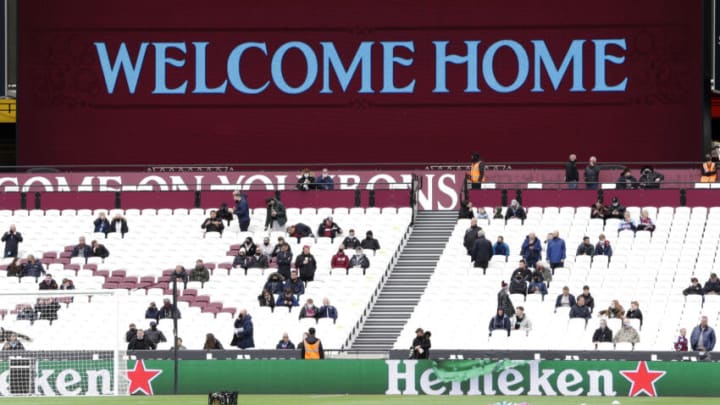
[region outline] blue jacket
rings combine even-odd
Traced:
[[[236,203],[235,212],[238,218],[238,222],[246,222],[250,221],[250,212],[247,200],[247,195],[243,194],[241,200]]]
[[[566,248],[564,240],[560,238],[553,238],[548,241],[546,255],[547,253],[547,260],[551,263],[561,263],[566,257]]]
[[[297,295],[301,295],[305,293],[305,290],[304,283],[298,278],[294,283],[292,279],[290,279],[286,280],[284,284],[284,289],[290,288],[293,292],[293,293]]]
[[[612,256],[612,248],[609,241],[606,240],[604,243],[600,242],[599,241],[596,245],[595,251],[595,255],[604,255],[610,257]]]
[[[587,320],[591,318],[591,314],[590,310],[587,306],[583,306],[581,307],[577,305],[573,305],[569,313],[569,318],[582,318]]]
[[[107,219],[103,219],[97,218],[94,222],[94,232],[98,232],[107,233],[109,232],[110,224],[110,223]]]
[[[509,336],[511,329],[511,323],[509,318],[505,315],[501,318],[496,315],[491,318],[489,325],[489,331],[491,332],[494,330],[505,329]]]
[[[318,318],[326,318],[324,317],[330,318],[334,320],[336,320],[338,316],[338,312],[336,307],[331,305],[327,306],[323,306],[319,309],[318,314]]]
[[[79,246],[81,245],[77,245],[73,248],[71,256],[74,257],[80,257],[81,255],[81,251],[83,252],[82,257],[83,257],[87,258],[92,256],[92,250],[90,246],[89,245],[85,245],[82,247]]]
[[[279,294],[275,304],[278,306],[286,306],[285,301],[284,294]],[[298,300],[297,299],[295,295],[292,295],[291,304],[291,306],[299,306]]]
[[[46,272],[43,266],[38,260],[33,263],[26,263],[23,267],[23,276],[32,277],[39,277]]]
[[[521,252],[522,257],[529,263],[535,263],[542,260],[541,245],[539,239],[535,237],[535,242],[531,244],[529,239],[530,238],[526,238],[522,245]],[[530,249],[531,245],[534,247],[534,251]]]
[[[248,313],[245,317],[236,319],[234,323],[235,332],[232,340],[231,345],[242,349],[255,347],[254,346],[252,317]]]
[[[574,307],[576,305],[576,301],[575,297],[571,294],[569,296],[569,301],[570,307]],[[555,306],[556,308],[561,306],[562,294],[561,294],[557,297]]]
[[[510,249],[508,244],[504,242],[500,245],[497,241],[493,246],[494,255],[504,256],[506,257],[510,255]]]
[[[706,351],[713,351],[716,341],[716,336],[713,328],[708,326],[704,334],[704,346]],[[701,333],[701,329],[699,325],[693,329],[690,339],[691,346],[693,351],[698,351],[698,345]]]
[[[332,177],[328,176],[324,177],[322,175],[316,179],[316,184],[318,189],[323,190],[333,190],[334,188],[334,181]]]

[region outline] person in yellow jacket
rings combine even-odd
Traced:
[[[711,155],[705,155],[705,161],[702,166],[701,173],[701,177],[700,181],[703,183],[711,183],[716,182],[717,176],[717,170],[716,163],[712,161]]]
[[[321,341],[315,337],[316,332],[315,328],[309,328],[307,336],[304,338],[303,342],[298,345],[298,347],[301,351],[301,359],[310,360],[315,360],[324,359],[324,350]]]
[[[481,189],[482,184],[485,180],[485,166],[483,160],[477,152],[472,155],[472,160],[471,164],[470,169],[466,176],[470,183],[471,189]]]

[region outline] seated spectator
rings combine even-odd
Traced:
[[[346,255],[344,251],[345,247],[342,245],[340,245],[336,254],[332,256],[331,263],[331,268],[342,268],[348,270],[350,266],[350,258]]]
[[[145,338],[150,340],[156,345],[162,342],[166,342],[167,340],[164,334],[161,330],[157,329],[157,321],[150,321],[150,328],[145,330]]]
[[[2,348],[3,351],[21,351],[25,350],[25,349],[22,343],[18,340],[18,336],[16,333],[12,333],[9,338],[5,343]]]
[[[524,258],[526,263],[528,267],[535,267],[536,263],[542,259],[542,246],[540,242],[536,237],[534,232],[530,232],[524,241],[522,245],[520,254]]]
[[[79,237],[78,245],[74,246],[70,257],[81,257],[86,259],[92,256],[92,250],[90,246],[85,243],[85,237]]]
[[[296,223],[295,225],[291,225],[287,227],[287,232],[289,237],[296,238],[298,243],[300,243],[302,237],[312,237],[313,235],[310,227],[302,223]]]
[[[598,343],[605,342],[613,342],[613,334],[611,329],[607,327],[607,321],[604,319],[600,319],[599,326],[595,331],[592,338],[592,341],[596,349],[598,348]]]
[[[267,258],[270,259],[270,257],[274,257],[276,256],[275,249],[275,245],[271,243],[270,239],[269,237],[265,237],[264,236],[263,241],[259,247],[261,247],[264,255],[269,257]]]
[[[99,233],[103,233],[107,235],[110,227],[110,223],[103,211],[98,214],[98,218],[95,219],[93,223],[94,225],[94,231],[92,232]]]
[[[250,260],[247,255],[245,248],[240,248],[238,252],[234,258],[232,266],[237,269],[242,268],[247,275],[247,269],[250,263]]]
[[[688,350],[688,339],[686,336],[686,330],[685,328],[681,328],[679,332],[679,336],[678,337],[674,343],[674,350],[678,352],[687,352]]]
[[[512,326],[512,330],[516,330],[523,331],[527,334],[532,330],[532,324],[530,320],[524,312],[524,307],[519,306],[516,308],[515,315],[511,318]]]
[[[631,306],[630,308],[625,315],[625,319],[639,319],[640,323],[640,325],[639,329],[642,329],[643,321],[643,316],[641,310],[639,309],[639,305],[638,301],[633,301],[631,302]]]
[[[623,322],[622,328],[617,332],[613,338],[613,342],[616,344],[619,343],[626,342],[630,343],[634,345],[640,342],[640,338],[638,332],[632,326],[629,320],[625,319]]]
[[[129,231],[127,220],[120,214],[116,214],[112,220],[110,224],[109,232],[112,233],[117,232],[121,232],[123,239],[125,234]]]
[[[310,245],[304,245],[302,253],[297,256],[295,262],[295,266],[299,271],[299,275],[301,280],[306,283],[314,280],[314,276],[317,266],[316,261],[314,257],[310,252]]]
[[[176,348],[178,349],[176,350],[187,350],[187,348],[183,345],[183,341],[181,337],[177,337],[176,340],[176,345],[168,349],[172,351]]]
[[[637,231],[646,231],[653,232],[655,229],[655,225],[650,217],[647,209],[642,209],[640,215],[639,221],[637,227]]]
[[[284,332],[282,338],[278,343],[276,346],[276,349],[281,350],[293,350],[295,349],[295,345],[289,340],[289,336],[287,332]]]
[[[52,277],[50,273],[46,274],[44,280],[39,283],[39,290],[57,290],[58,286],[56,282]]]
[[[201,286],[204,286],[204,283],[209,281],[210,272],[205,266],[203,260],[198,259],[194,268],[190,271],[189,276],[189,281],[197,281],[201,282]]]
[[[59,288],[61,290],[74,290],[75,288],[73,281],[67,278],[63,278],[62,281],[62,282]]]
[[[257,247],[255,251],[255,255],[249,257],[248,268],[254,268],[261,269],[261,274],[264,275],[264,271],[269,267],[268,257],[264,253],[262,247]],[[247,274],[247,270],[246,268],[245,274]]]
[[[626,189],[635,189],[639,187],[638,180],[632,175],[632,171],[628,168],[625,168],[616,182],[616,188],[621,190]]]
[[[716,164],[713,160],[711,155],[707,154],[705,157],[705,161],[702,165],[701,170],[701,177],[700,182],[705,183],[715,183],[717,178],[717,169]]]
[[[136,331],[136,336],[132,338],[128,344],[127,351],[141,350],[156,350],[156,344],[151,341],[144,336],[144,331],[140,329]]]
[[[607,215],[608,214],[607,209],[604,205],[601,200],[597,200],[593,206],[591,208],[591,218],[596,219],[605,219]]]
[[[484,207],[478,207],[477,209],[477,213],[476,218],[480,220],[489,220],[489,216],[486,211]]]
[[[36,318],[36,313],[32,306],[28,304],[23,304],[18,312],[16,319],[19,320],[27,320],[31,321],[31,324]]]
[[[578,247],[576,251],[576,256],[582,256],[584,255],[589,256],[593,256],[595,252],[595,248],[590,241],[590,239],[588,236],[584,236],[582,242]]]
[[[244,249],[248,257],[255,255],[257,247],[252,238],[253,237],[246,237],[242,245],[241,244],[241,249]]]
[[[558,295],[556,299],[555,308],[562,307],[568,307],[572,308],[572,307],[576,306],[576,300],[574,296],[569,293],[569,287],[565,286],[562,291],[562,294]]]
[[[326,296],[323,300],[323,305],[319,308],[317,318],[328,318],[332,319],[334,324],[336,321],[338,316],[338,312],[336,307],[330,304],[329,300]]]
[[[160,310],[156,307],[156,303],[155,302],[151,302],[145,313],[145,319],[151,319],[157,321],[159,318]]]
[[[233,213],[232,209],[228,208],[228,204],[224,202],[220,204],[220,208],[216,211],[216,218],[220,220],[221,221],[225,221],[227,222],[227,226],[229,227],[234,217],[234,213]]]
[[[38,314],[36,319],[53,321],[58,319],[57,313],[61,307],[54,299],[50,298],[45,298],[47,299],[40,298],[35,306],[34,311]]]
[[[647,166],[642,168],[641,173],[639,180],[639,184],[640,188],[647,189],[659,189],[661,183],[664,179],[664,175],[657,172],[651,166]]]
[[[329,237],[331,240],[331,242],[334,242],[335,237],[343,232],[341,228],[334,222],[332,217],[330,216],[325,218],[322,223],[318,226],[317,237]]]
[[[281,236],[277,238],[277,243],[275,244],[271,255],[273,258],[277,256],[279,252],[280,252],[283,245],[286,244],[284,237]],[[288,249],[292,254],[292,250],[291,250],[288,245]]]
[[[302,191],[307,191],[316,189],[317,187],[314,176],[308,168],[304,168],[301,172],[296,185],[296,189]]]
[[[506,262],[510,254],[510,249],[508,244],[504,242],[504,240],[503,236],[498,236],[496,242],[493,246],[493,251],[494,255],[503,256],[506,258]]]
[[[215,210],[212,210],[209,217],[205,219],[201,225],[201,228],[206,232],[204,233],[211,232],[219,232],[221,235],[225,227],[221,219],[217,217],[217,214]]]
[[[467,229],[465,231],[463,239],[463,245],[466,249],[468,255],[471,255],[471,252],[478,237],[478,232],[483,229],[477,225],[477,219],[473,218],[471,221],[470,227]]]
[[[323,168],[321,175],[316,180],[317,190],[334,190],[334,182],[333,178],[329,174],[328,168]]]
[[[527,267],[524,259],[520,259],[518,263],[518,268],[514,270],[511,276],[511,279],[514,279],[519,276],[524,280],[527,281],[531,280],[532,274],[532,273]]]
[[[542,270],[538,271],[538,268],[542,267],[539,263],[536,268],[532,273],[528,287],[528,294],[541,294],[544,301],[544,296],[548,293],[546,285],[544,281],[544,276]]]
[[[311,318],[315,319],[318,314],[318,308],[314,304],[314,299],[308,298],[305,303],[302,307],[299,314],[299,319],[307,318]]]
[[[290,288],[286,288],[282,294],[278,296],[278,298],[276,302],[276,306],[285,306],[289,308],[299,305],[296,297],[293,292]]]
[[[606,316],[609,318],[617,318],[622,319],[625,313],[623,308],[620,304],[618,300],[613,300],[607,310],[603,310],[598,313],[602,316]]]
[[[6,270],[6,276],[9,277],[22,277],[23,275],[23,265],[21,262],[19,257],[14,257],[11,262],[8,266]]]
[[[163,307],[161,307],[159,314],[158,319],[181,319],[181,314],[180,310],[176,308],[173,312],[173,306],[169,298],[164,298],[163,301]]]
[[[495,316],[492,317],[489,324],[489,331],[491,336],[494,330],[506,330],[509,337],[511,330],[511,322],[509,318],[505,314],[503,308],[498,308]]]
[[[577,296],[576,301],[578,300],[582,297],[584,299],[585,307],[586,305],[591,313],[592,313],[594,309],[595,305],[594,304],[594,299],[591,294],[589,290],[589,286],[585,285],[584,287],[583,285],[583,292],[579,295]]]
[[[185,268],[181,265],[177,265],[174,270],[174,271],[171,276],[171,280],[175,280],[178,283],[182,282],[183,284],[183,289],[187,289],[187,283],[189,279],[188,274]]]
[[[268,288],[264,288],[261,293],[258,297],[259,307],[269,307],[271,310],[271,312],[274,312],[275,302],[275,298],[271,292]]]
[[[109,256],[109,252],[107,248],[103,245],[97,242],[97,240],[93,240],[91,243],[91,256],[94,257],[100,257],[103,259],[107,258]]]
[[[526,213],[524,209],[517,200],[513,199],[507,209],[505,215],[505,220],[513,219],[514,218],[519,219],[523,222],[526,218]]]
[[[484,231],[480,230],[477,234],[477,238],[474,242],[473,248],[470,252],[471,260],[474,264],[474,268],[483,268],[483,274],[486,274],[486,270],[489,266],[489,262],[493,256],[493,251],[492,244],[485,237]]]
[[[284,242],[280,247],[280,251],[276,257],[276,263],[278,267],[278,272],[285,278],[289,278],[290,274],[293,257],[292,253],[288,244]]]
[[[626,212],[625,211],[623,220],[619,223],[618,228],[618,232],[626,231],[630,231],[634,232],[638,229],[634,221],[632,220],[630,212]]]
[[[595,246],[594,254],[599,256],[603,255],[608,256],[608,260],[612,255],[613,251],[610,242],[606,238],[604,234],[601,233],[599,236],[599,240]]]
[[[290,278],[286,280],[283,286],[284,290],[290,288],[297,298],[298,298],[305,293],[305,286],[303,282],[299,279],[297,270],[292,270]]]
[[[504,219],[504,216],[502,212],[502,207],[496,207],[493,215],[493,219]]]
[[[528,290],[528,282],[519,274],[514,277],[511,280],[509,288],[509,294],[519,294],[526,295]]]
[[[362,248],[366,250],[372,250],[374,255],[376,251],[381,249],[380,245],[378,240],[373,238],[373,232],[370,230],[366,232],[366,238],[362,240],[361,245]]]
[[[569,318],[584,318],[587,322],[591,317],[591,313],[589,309],[585,304],[585,299],[581,296],[576,300],[576,305],[572,306],[572,307],[569,313]]]
[[[369,269],[370,263],[369,258],[365,255],[362,248],[357,248],[355,253],[350,260],[349,267],[352,268],[361,268],[363,272],[364,276],[368,267]],[[349,269],[345,272],[349,274]]]
[[[553,277],[554,273],[542,262],[537,262],[535,268],[531,277],[537,273],[542,275],[542,278],[547,287],[549,287]]]
[[[203,350],[222,350],[224,349],[220,341],[215,337],[213,333],[207,333],[206,336],[206,340],[203,347]]]
[[[273,294],[280,294],[284,291],[285,279],[280,273],[277,272],[270,274],[263,288],[269,290]]]
[[[467,200],[463,200],[462,202],[461,200],[458,216],[459,219],[473,219],[474,217],[473,206],[472,202]]]
[[[683,295],[687,296],[688,295],[702,295],[704,294],[704,290],[702,285],[701,285],[696,277],[692,277],[691,280],[691,285],[687,288],[683,290]]]
[[[355,236],[355,232],[354,229],[350,229],[348,233],[348,236],[345,237],[342,243],[343,246],[348,249],[354,249],[360,246],[361,246],[361,241]]]
[[[28,255],[27,262],[23,265],[23,269],[22,276],[25,277],[34,277],[36,282],[40,276],[46,274],[46,272],[42,264],[32,255]]]
[[[720,280],[716,273],[711,273],[710,277],[704,286],[703,291],[704,295],[715,295],[720,294]]]
[[[607,208],[606,219],[611,218],[624,219],[626,210],[624,206],[619,203],[619,199],[617,197],[613,197],[612,202]]]

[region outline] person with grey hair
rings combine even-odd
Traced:
[[[586,189],[591,190],[595,190],[598,188],[599,180],[600,169],[597,165],[597,159],[595,156],[591,156],[588,165],[584,168],[584,178]]]
[[[510,219],[515,218],[519,219],[523,222],[526,218],[526,213],[524,209],[517,200],[513,199],[510,205],[507,209],[505,214],[505,218],[506,222]]]
[[[629,319],[623,320],[622,328],[614,335],[613,341],[615,344],[619,343],[626,342],[630,343],[634,345],[640,342],[640,337],[637,331],[631,324]]]
[[[708,316],[702,316],[699,324],[692,331],[690,339],[691,347],[693,351],[708,352],[713,350],[716,342],[716,336],[713,328],[708,325]]]
[[[598,344],[602,342],[613,342],[613,334],[611,329],[607,327],[607,321],[604,319],[600,319],[599,326],[594,332],[592,339],[593,344],[594,344],[596,349],[598,348]]]
[[[490,259],[493,257],[493,248],[491,242],[486,239],[484,231],[480,230],[477,234],[478,236],[474,243],[473,247],[471,251],[471,258],[475,268],[483,268],[483,274],[486,274],[486,270],[489,264]]]

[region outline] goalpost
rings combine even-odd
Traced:
[[[127,293],[123,290],[59,290],[41,291],[30,291],[0,292],[0,308],[5,314],[1,322],[0,363],[0,396],[82,396],[127,395],[127,357],[119,337],[125,333],[120,327],[118,319],[120,312],[119,294]],[[17,284],[7,279],[6,290],[27,289],[24,282]]]

